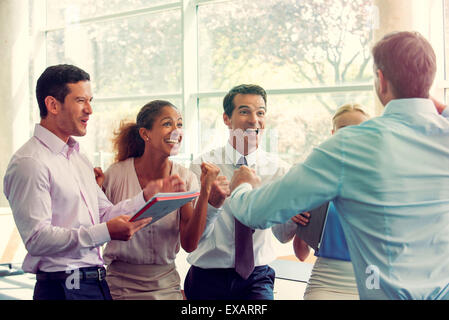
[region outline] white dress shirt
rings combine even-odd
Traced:
[[[103,265],[103,260],[100,254],[100,246],[111,239],[105,222],[116,216],[133,213],[145,204],[142,192],[133,199],[124,201],[113,207],[96,183],[93,167],[85,155],[79,152],[79,143],[70,137],[67,143],[37,123],[33,136],[14,154],[8,166],[4,179],[4,192],[10,204],[17,227],[28,252],[22,265],[23,271],[35,273],[39,270],[47,272],[66,271],[77,268]]]
[[[228,206],[227,199],[221,208],[217,209],[209,205],[208,209],[207,224],[199,243],[197,249],[188,255],[187,261],[191,264],[204,269],[213,268],[234,268],[235,258],[235,246],[234,217],[230,212]],[[224,175],[230,180],[235,170],[237,161],[243,156],[228,143],[226,146],[216,149],[202,155],[197,159],[192,162],[190,169],[200,177],[201,173],[200,164],[204,161],[213,163],[219,167],[220,171],[219,175]],[[273,154],[257,149],[256,151],[246,156],[248,166],[256,170],[257,174],[261,177],[263,184],[271,181],[287,172],[289,165]],[[255,266],[260,266],[269,264],[277,257],[272,246],[272,234],[271,230],[258,230],[257,228],[253,234],[253,243]]]

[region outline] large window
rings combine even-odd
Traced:
[[[31,123],[40,121],[34,91],[37,78],[46,66],[61,63],[76,64],[91,74],[94,97],[94,114],[90,119],[87,136],[80,139],[82,146],[95,165],[106,169],[113,162],[112,136],[122,120],[134,120],[139,109],[150,100],[163,99],[171,101],[182,111],[186,133],[180,155],[174,159],[187,165],[197,154],[226,143],[228,133],[222,118],[222,98],[230,88],[240,83],[257,83],[268,91],[267,129],[262,146],[269,151],[276,152],[290,164],[303,161],[313,148],[330,136],[332,115],[340,105],[351,102],[364,104],[369,114],[375,116],[374,96],[370,50],[378,11],[372,0],[102,0],[28,0],[31,26],[30,89]],[[438,75],[437,86],[443,80],[447,102],[449,99],[449,0],[436,0],[428,7],[435,7],[436,14],[433,23],[444,14],[444,28],[439,25],[429,29],[436,39],[439,70],[444,69],[444,74]],[[2,262],[21,262],[25,251],[15,230],[9,208],[0,211],[2,230],[0,239],[6,249],[0,248]],[[402,12],[382,10],[394,27],[402,24]],[[423,0],[413,14],[416,20],[428,19]],[[279,255],[292,254],[291,243],[276,248]],[[444,29],[445,44],[440,48],[442,37],[439,32]],[[445,62],[441,61],[444,50]],[[384,4],[393,2],[375,1]]]
[[[91,73],[94,96],[94,111],[84,143],[94,163],[106,169],[113,160],[111,139],[121,120],[133,120],[141,106],[150,100],[160,98],[169,100],[176,104],[190,120],[186,122],[189,142],[184,145],[178,160],[187,162],[197,154],[225,142],[227,132],[222,120],[222,99],[227,90],[240,83],[256,83],[268,90],[268,128],[264,146],[267,150],[277,152],[292,164],[304,159],[312,149],[330,135],[330,119],[337,107],[348,102],[357,102],[365,105],[369,113],[374,115],[370,51],[372,0],[306,1],[289,0],[243,1],[201,1],[135,0],[131,1],[63,0],[46,0],[46,65],[61,63],[73,63]],[[190,64],[197,66],[188,70]]]
[[[156,1],[137,0],[133,1],[99,1],[85,0],[71,1],[47,0],[46,64],[71,63],[79,66],[91,74],[94,97],[94,113],[89,124],[88,133],[82,144],[86,146],[94,163],[106,169],[113,159],[111,138],[122,120],[134,120],[140,108],[149,101],[155,99],[167,99],[182,109],[182,13],[178,2],[160,0]]]
[[[36,50],[31,59],[31,89],[45,66],[63,63],[75,64],[91,74],[94,99],[94,113],[90,118],[87,136],[79,139],[84,150],[95,165],[107,169],[114,159],[111,140],[122,120],[134,120],[140,108],[146,103],[155,99],[169,100],[181,109],[184,119],[185,136],[180,154],[173,159],[187,165],[196,155],[225,143],[229,134],[222,118],[222,100],[229,88],[242,83],[254,83],[266,88],[268,95],[267,129],[264,134],[262,146],[268,151],[275,152],[291,164],[303,161],[313,148],[331,135],[331,116],[340,105],[353,102],[365,105],[368,113],[375,116],[370,48],[373,37],[373,0],[219,0],[55,0],[37,1],[29,0],[32,10],[31,25],[38,27],[33,32],[42,35],[36,43]],[[292,254],[291,244],[280,245],[275,248],[280,256]],[[34,122],[39,121],[37,108],[32,108]]]
[[[198,7],[198,20],[200,71],[200,90],[228,90],[231,86],[241,82],[258,83],[269,89],[306,87],[320,85],[338,85],[352,83],[369,83],[372,71],[368,66],[371,60],[369,48],[372,37],[370,21],[371,1],[367,0],[345,1],[329,1],[266,0],[262,1],[241,0],[206,4]]]
[[[257,83],[267,89],[269,94],[267,119],[269,128],[266,139],[269,143],[266,149],[279,152],[282,157],[292,163],[303,160],[315,146],[330,135],[332,113],[342,104],[352,102],[364,104],[370,114],[375,115],[372,96],[372,71],[370,54],[372,1],[363,0],[353,1],[323,1],[267,0],[262,2],[245,1],[210,2],[198,7],[198,17],[199,91],[204,92],[225,91],[239,83]],[[201,149],[213,147],[227,139],[208,139],[213,132],[215,136],[226,135],[221,118],[221,94],[215,99],[208,98],[199,99],[199,109],[201,128]]]

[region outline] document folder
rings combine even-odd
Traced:
[[[146,203],[143,207],[134,214],[130,221],[136,221],[144,218],[151,217],[153,218],[150,224],[154,223],[166,215],[198,197],[200,193],[196,191],[190,191],[188,192],[164,193],[159,193],[154,196],[149,200]]]
[[[321,243],[327,218],[327,214],[329,206],[329,201],[316,208],[308,212],[311,214],[309,222],[306,226],[298,225],[296,232],[296,235],[307,243],[311,247],[317,252]]]

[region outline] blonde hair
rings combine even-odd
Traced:
[[[335,130],[336,123],[336,119],[343,114],[349,112],[353,112],[357,111],[360,112],[368,118],[370,117],[368,113],[364,111],[364,107],[362,105],[355,103],[348,103],[338,108],[334,115],[332,119],[332,123]]]

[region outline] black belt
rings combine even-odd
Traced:
[[[36,275],[36,281],[55,280],[66,280],[66,278],[73,275],[77,270],[79,273],[80,280],[96,280],[101,281],[105,279],[106,275],[106,269],[103,267],[84,267],[86,268],[81,268],[73,270],[66,271],[52,272],[45,272],[39,271]]]

